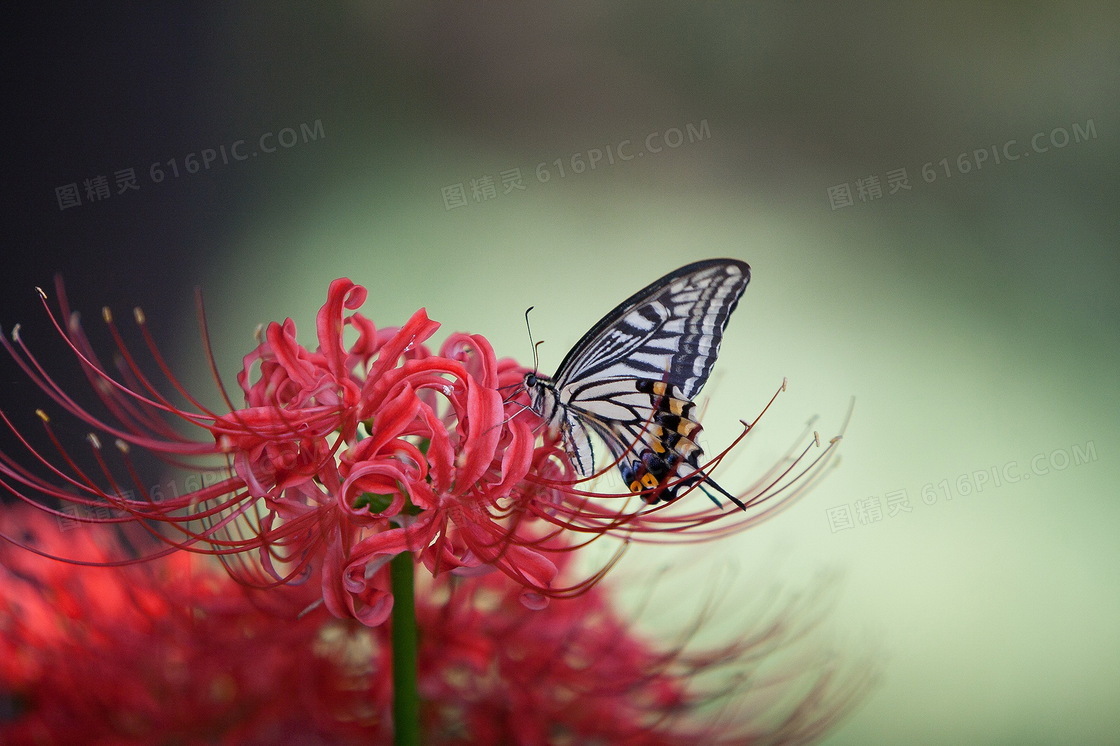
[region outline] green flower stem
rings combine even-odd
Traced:
[[[417,656],[418,642],[414,593],[414,567],[412,552],[403,552],[394,557],[390,563],[391,584],[394,601],[391,623],[395,743],[399,746],[419,746],[421,739],[419,715],[419,696],[417,682]]]

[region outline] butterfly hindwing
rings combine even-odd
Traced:
[[[672,272],[625,300],[602,319],[569,351],[553,379],[529,373],[525,380],[533,410],[560,430],[575,470],[583,477],[594,473],[594,453],[589,432],[594,432],[609,448],[628,487],[651,502],[674,499],[679,488],[700,481],[699,458],[702,452],[695,439],[701,425],[692,417],[692,400],[706,383],[716,359],[725,326],[750,278],[750,266],[738,260],[720,259],[694,263]]]

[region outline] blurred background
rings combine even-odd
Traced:
[[[793,508],[739,537],[708,545],[634,551],[618,572],[631,579],[652,563],[718,579],[724,618],[761,586],[808,590],[823,572],[838,577],[826,625],[838,648],[880,667],[878,687],[825,743],[1104,743],[1120,728],[1120,556],[1118,503],[1120,284],[1120,8],[1112,4],[1036,3],[992,6],[593,4],[325,4],[312,13],[302,4],[261,2],[47,12],[11,20],[5,33],[4,263],[0,325],[21,323],[26,340],[48,335],[34,289],[63,274],[73,303],[94,320],[99,306],[141,307],[194,391],[213,390],[198,344],[193,288],[203,288],[216,351],[229,381],[258,324],[291,316],[308,336],[330,279],[347,275],[371,290],[364,312],[388,327],[423,306],[444,328],[485,334],[501,355],[531,361],[522,313],[531,304],[543,371],[551,371],[590,325],[627,295],[684,263],[723,255],[749,261],[754,278],[731,322],[715,375],[705,391],[708,449],[719,450],[787,377],[790,386],[719,481],[733,488],[775,461],[813,415],[823,438],[836,434],[855,398],[838,468]],[[39,396],[7,362],[0,408],[29,419]],[[63,383],[79,375],[60,364]]]

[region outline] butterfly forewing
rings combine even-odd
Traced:
[[[724,328],[750,278],[749,265],[735,260],[709,260],[684,267],[660,279],[620,304],[585,335],[560,365],[554,380],[563,395],[569,386],[568,398],[579,398],[581,384],[611,378],[656,378],[676,387],[685,397],[692,398],[701,390],[709,375],[717,355]]]
[[[658,487],[651,501],[675,498],[676,486],[666,487],[669,477],[679,477],[678,482],[696,481],[701,451],[694,440],[701,427],[691,416],[691,399],[703,388],[715,362],[726,323],[750,279],[750,266],[737,260],[721,259],[693,263],[674,271],[624,301],[602,319],[571,349],[552,380],[534,375],[525,377],[533,409],[561,431],[565,447],[577,472],[584,477],[594,472],[594,452],[590,435],[593,430],[608,446],[631,490],[646,491]]]

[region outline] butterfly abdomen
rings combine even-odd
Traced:
[[[647,426],[640,443],[635,444],[630,457],[619,464],[625,482],[632,492],[641,493],[645,502],[671,501],[688,476],[696,472],[702,451],[696,441],[701,425],[691,417],[694,403],[685,398],[672,386],[660,381],[639,378],[635,383],[638,391],[649,395],[652,420]],[[675,485],[666,483],[675,478]]]

